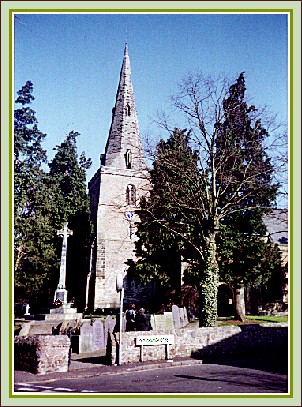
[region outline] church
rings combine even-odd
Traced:
[[[105,149],[105,153],[100,155],[100,167],[88,184],[90,199],[91,218],[94,228],[94,236],[91,248],[90,261],[90,270],[88,275],[86,293],[86,309],[107,309],[119,307],[119,295],[116,291],[116,280],[118,275],[122,275],[124,280],[125,294],[125,301],[130,301],[136,299],[131,297],[139,289],[126,279],[127,261],[135,259],[135,224],[138,220],[138,216],[135,212],[139,204],[140,198],[148,193],[150,188],[149,173],[143,152],[135,103],[131,74],[130,58],[128,52],[128,47],[126,43],[115,104],[112,110],[112,121]]]
[[[139,302],[147,305],[155,301],[156,293],[156,287],[151,283],[146,287],[138,286],[127,274],[128,262],[136,259],[135,249],[136,233],[135,225],[139,220],[137,212],[141,198],[147,195],[151,188],[148,169],[142,147],[132,82],[130,60],[128,52],[128,46],[126,43],[116,98],[115,105],[112,110],[112,119],[104,154],[100,155],[100,166],[88,184],[90,199],[91,220],[94,228],[94,233],[90,255],[90,267],[86,287],[86,310],[109,309],[120,308],[120,296],[116,289],[116,282],[118,277],[122,276],[124,284],[125,294],[124,302],[126,306],[132,302]],[[228,309],[232,295],[229,287],[223,303],[221,293],[218,294],[223,304],[223,308]],[[287,242],[281,246],[278,240],[279,247],[282,252],[283,263],[287,263]],[[285,286],[283,302],[287,305],[287,286]],[[180,264],[180,275],[179,284],[181,284],[182,269],[185,264]],[[283,225],[284,221],[278,230],[287,230],[287,224]],[[265,223],[268,227],[272,223],[269,219],[265,219]],[[287,220],[287,210],[283,217]],[[276,220],[272,213],[274,225]]]

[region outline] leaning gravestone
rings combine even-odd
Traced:
[[[174,327],[175,329],[179,329],[180,327],[180,316],[179,307],[176,305],[172,305],[172,314]]]

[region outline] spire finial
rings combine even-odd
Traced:
[[[125,43],[124,56],[128,55],[128,43],[127,42]]]

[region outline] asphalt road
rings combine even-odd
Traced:
[[[15,392],[69,393],[164,393],[259,393],[287,393],[287,375],[282,367],[275,366],[263,368],[261,360],[255,361],[234,360],[218,364],[213,361],[208,364],[200,364],[189,366],[179,366],[163,368],[152,368],[140,371],[120,371],[116,370],[112,373],[100,374],[76,374],[69,378],[65,378],[63,373],[57,378],[35,380],[34,376],[27,382],[15,382]]]

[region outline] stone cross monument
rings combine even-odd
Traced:
[[[68,237],[73,235],[73,231],[69,229],[68,230],[68,225],[69,224],[65,223],[64,228],[58,231],[57,230],[57,235],[63,237],[62,248],[61,257],[60,272],[59,283],[55,292],[54,301],[58,300],[62,300],[63,304],[67,304],[67,291],[65,287],[66,279],[66,269],[67,247],[67,239]]]

